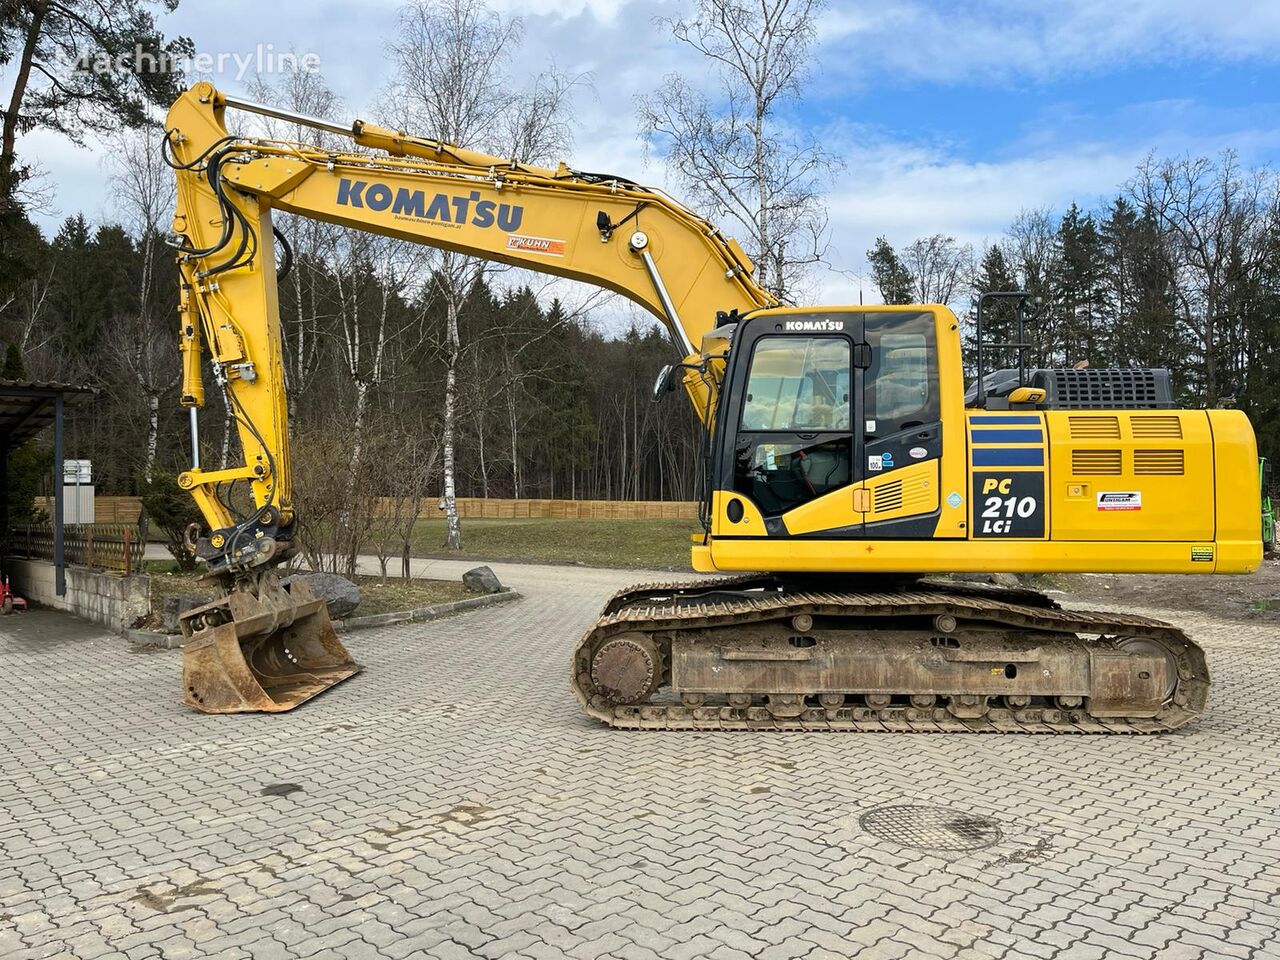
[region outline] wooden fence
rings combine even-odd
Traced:
[[[640,501],[458,498],[459,515],[463,518],[513,519],[522,518],[551,519],[630,519],[645,520],[668,519],[697,520],[698,514],[697,503],[680,501]],[[95,519],[98,524],[137,524],[141,511],[140,498],[125,496],[97,496],[95,500]],[[423,498],[417,515],[422,519],[441,518],[444,514],[438,498]],[[392,498],[380,498],[378,513],[385,518],[396,514]],[[36,506],[51,514],[53,507],[50,498],[41,497],[36,500]]]
[[[136,526],[141,514],[141,500],[136,496],[94,496],[94,518],[96,524],[128,524]],[[35,506],[51,517],[54,510],[53,497],[35,497]]]
[[[66,524],[63,529],[64,563],[74,565],[118,571],[128,575],[140,569],[146,545],[140,536],[137,526],[125,524]],[[52,524],[15,525],[10,531],[8,551],[14,557],[50,561],[54,560],[54,532]]]
[[[698,515],[696,502],[524,499],[457,498],[459,515],[464,519],[482,518],[489,519],[628,519],[645,520],[668,519],[696,519]],[[421,520],[444,517],[443,502],[435,498],[422,500],[418,515]],[[378,513],[383,516],[392,516],[396,513],[394,501],[389,498],[381,498]]]

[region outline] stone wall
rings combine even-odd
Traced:
[[[145,575],[124,576],[72,566],[66,566],[66,594],[62,598],[55,594],[55,566],[47,561],[5,558],[4,566],[16,591],[31,602],[56,609],[61,609],[102,624],[119,633],[149,612],[149,578]]]

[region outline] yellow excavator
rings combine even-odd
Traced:
[[[945,305],[785,307],[753,280],[753,264],[738,244],[666,194],[616,175],[536,167],[357,121],[349,127],[235,99],[201,82],[179,97],[167,115],[165,153],[177,176],[176,239],[181,276],[182,405],[192,409],[192,467],[178,477],[208,522],[188,542],[225,595],[183,616],[185,702],[204,712],[285,711],[359,671],[332,629],[324,603],[300,581],[283,587],[273,570],[296,552],[273,209],[599,285],[640,304],[667,326],[679,355],[655,385],[655,399],[683,387],[705,425],[706,487],[691,559],[696,571],[731,575],[632,588],[613,597],[570,656],[571,687],[588,715],[617,728],[1147,733],[1178,728],[1204,711],[1210,682],[1203,651],[1174,625],[1134,615],[1066,610],[1042,593],[955,577],[996,572],[1243,573],[1257,569],[1262,552],[1255,434],[1240,411],[1175,409],[1167,371],[1143,369],[1027,369],[1033,305],[1024,294],[989,294],[978,302],[976,383],[965,390],[958,320]],[[206,363],[235,417],[245,462],[225,470],[202,470],[195,428]],[[266,115],[348,138],[351,147],[333,152],[301,143],[228,134],[227,109]],[[993,297],[1016,322],[1013,341],[984,340]],[[238,516],[224,492],[235,483],[248,483],[256,509]],[[1019,357],[1018,369],[984,369],[994,349]]]

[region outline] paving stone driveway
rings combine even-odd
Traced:
[[[347,638],[367,672],[298,711],[280,716],[200,717],[180,706],[178,652],[143,654],[79,621],[42,611],[0,623],[0,957],[594,958],[1186,957],[1280,957],[1280,721],[1276,631],[1264,624],[1179,617],[1208,649],[1216,684],[1209,714],[1185,731],[1157,738],[671,733],[613,733],[582,718],[567,686],[568,651],[610,590],[634,574],[530,569],[509,575],[527,599],[440,622],[356,633]],[[969,831],[979,849],[929,852],[907,848],[865,832],[859,818],[895,805],[926,805],[993,818]]]

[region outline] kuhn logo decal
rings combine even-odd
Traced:
[[[790,320],[784,322],[783,327],[785,331],[798,332],[843,332],[845,325],[843,321],[835,320]]]
[[[518,235],[512,234],[507,237],[506,246],[508,250],[537,253],[552,256],[564,256],[566,251],[566,241],[562,240]]]
[[[400,188],[393,190],[389,185],[341,178],[338,186],[337,203],[356,208],[365,208],[378,212],[389,210],[395,215],[421,220],[461,225],[466,224],[482,228],[497,226],[501,231],[512,232],[519,229],[523,216],[522,206],[481,199],[480,191],[472,191],[467,195],[434,194],[429,197],[425,191]]]

